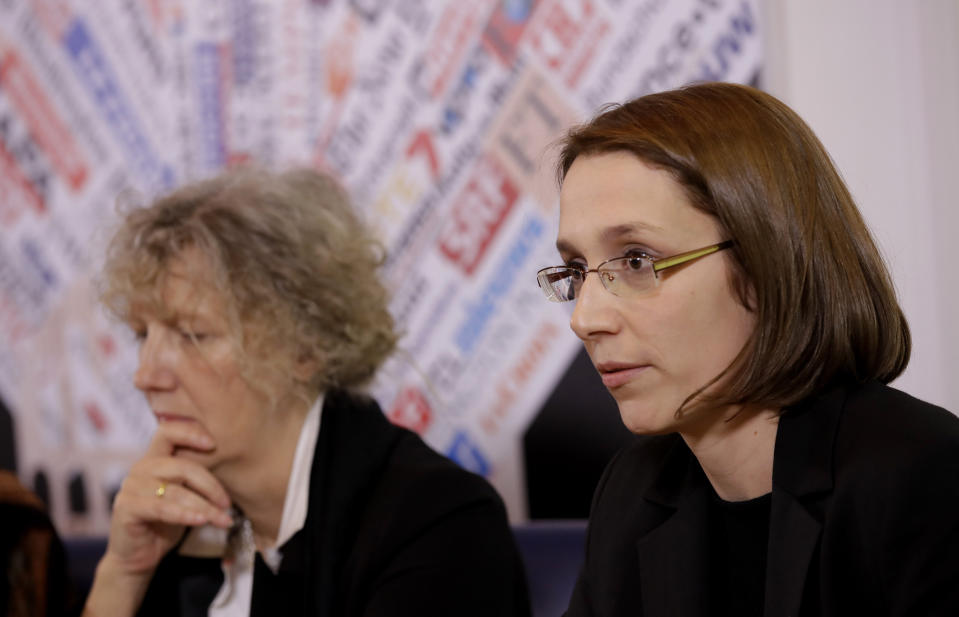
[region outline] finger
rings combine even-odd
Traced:
[[[154,493],[161,482],[181,485],[196,493],[206,500],[223,509],[229,508],[231,500],[226,490],[217,478],[206,468],[192,461],[169,456],[144,457],[132,467],[124,483],[135,483],[142,487],[136,491],[139,495]]]
[[[233,520],[228,511],[217,506],[190,489],[180,484],[168,484],[162,485],[164,489],[161,497],[155,489],[152,493],[136,497],[137,507],[144,508],[143,513],[154,513],[158,516],[156,520],[168,523],[173,522],[189,525],[199,525],[208,523],[225,528],[232,526]]]
[[[161,523],[170,525],[193,526],[209,523],[220,527],[229,528],[234,521],[226,509],[217,506],[183,485],[166,483],[156,480],[151,490],[146,483],[137,483],[137,488],[126,486],[117,496],[114,506],[114,516],[119,518],[122,523],[135,525]],[[164,487],[163,496],[158,495],[157,487]]]
[[[172,421],[159,423],[156,431],[146,451],[145,456],[171,456],[179,449],[184,448],[205,452],[213,450],[215,446],[212,436],[197,422],[187,421]]]
[[[206,500],[223,509],[229,508],[231,503],[230,496],[217,478],[207,468],[192,461],[168,456],[146,459],[130,472],[135,478],[142,477],[148,489],[152,485],[154,493],[160,482],[171,484],[180,484],[198,494]]]

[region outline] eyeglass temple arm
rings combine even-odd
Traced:
[[[653,270],[657,273],[662,270],[682,264],[719,251],[730,247],[734,244],[734,240],[727,240],[717,244],[702,248],[682,253],[669,257],[653,261]]]

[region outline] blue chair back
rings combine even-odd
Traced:
[[[514,525],[512,529],[525,566],[528,581],[533,617],[558,617],[565,612],[582,562],[585,540],[586,520],[530,521],[532,522]],[[82,598],[88,593],[96,566],[106,547],[106,538],[64,538],[67,555],[69,572],[75,588]]]
[[[529,587],[533,617],[558,617],[565,612],[580,569],[584,553],[586,526],[586,520],[547,520],[514,525],[513,532],[525,565]]]

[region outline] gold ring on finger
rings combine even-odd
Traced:
[[[167,482],[161,481],[159,485],[155,491],[155,496],[158,498],[163,498],[167,491]]]

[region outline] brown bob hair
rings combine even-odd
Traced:
[[[576,157],[618,151],[630,152],[652,167],[668,171],[683,188],[693,206],[715,217],[726,237],[734,240],[732,282],[741,302],[756,315],[756,330],[725,373],[720,391],[708,396],[725,403],[787,407],[837,381],[894,380],[904,369],[910,356],[910,333],[886,267],[852,197],[824,147],[804,121],[780,100],[755,88],[727,83],[706,83],[649,95],[606,109],[587,124],[571,129],[561,144],[557,173],[561,184]]]

